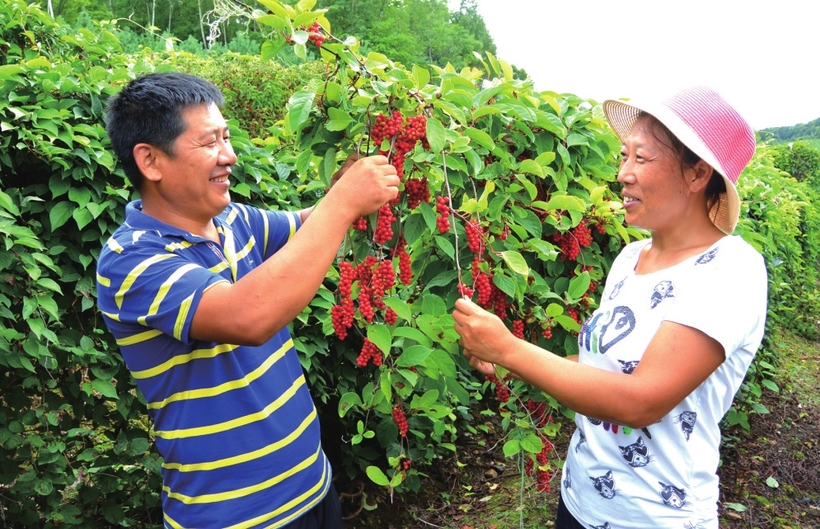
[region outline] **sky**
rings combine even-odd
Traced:
[[[476,0],[478,9],[497,47],[497,57],[526,71],[533,80],[536,89],[570,93],[600,102],[609,99],[667,96],[682,88],[699,85],[709,86],[718,92],[739,111],[754,129],[801,124],[820,118],[820,0]],[[457,9],[460,0],[450,0],[451,8]]]

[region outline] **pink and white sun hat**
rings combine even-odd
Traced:
[[[748,123],[721,96],[711,89],[703,87],[695,87],[680,91],[668,99],[657,101],[631,100],[627,101],[607,100],[603,102],[603,110],[610,125],[621,141],[625,141],[641,112],[649,113],[656,118],[685,145],[722,175],[726,184],[726,193],[722,193],[718,202],[712,206],[709,213],[712,221],[722,232],[729,234],[733,232],[739,217],[740,202],[736,187],[739,176],[752,157],[755,149],[755,135]]]

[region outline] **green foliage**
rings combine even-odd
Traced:
[[[805,124],[800,124],[792,126],[767,128],[759,131],[760,137],[765,141],[771,140],[777,143],[787,142],[799,140],[820,140],[820,117]]]
[[[501,301],[493,306],[496,313],[527,338],[561,354],[574,354],[579,323],[596,305],[597,288],[622,244],[643,234],[624,226],[622,209],[613,192],[619,143],[606,125],[599,109],[574,96],[535,92],[531,84],[513,78],[511,66],[488,54],[482,59],[484,70],[412,66],[410,70],[378,53],[359,55],[356,41],[341,42],[329,35],[321,49],[329,73],[291,96],[279,135],[282,143],[279,159],[310,182],[314,178],[326,184],[347,153],[373,154],[380,151],[399,157],[389,140],[373,140],[377,117],[401,113],[403,126],[420,116],[426,123],[426,139],[407,152],[402,168],[405,185],[401,200],[393,205],[395,233],[387,241],[375,242],[375,215],[366,230],[353,230],[322,290],[292,327],[315,398],[338,407],[342,431],[352,440],[342,448],[343,470],[351,480],[364,472],[376,483],[398,490],[418,490],[422,470],[442,458],[458,457],[454,449],[460,431],[474,424],[476,407],[501,414],[508,437],[506,455],[522,453],[534,460],[562,424],[563,411],[554,400],[521,382],[499,381],[514,397],[496,401],[493,383],[478,378],[461,354],[450,313],[463,285],[478,288],[479,277],[489,278]],[[346,266],[368,269],[379,261],[399,268],[404,244],[412,267],[412,279],[393,283],[375,303],[376,315],[368,315],[368,281],[361,276],[350,287],[356,310],[346,337],[334,332],[333,313],[346,297],[339,285]],[[271,13],[258,21],[271,27],[269,48],[277,49],[290,43],[300,57],[308,44],[295,19],[307,25],[323,16],[266,0]],[[449,200],[455,209],[448,233],[440,232],[436,198]],[[469,249],[466,223],[480,224],[483,249]],[[581,239],[586,230],[592,230],[577,256],[561,250],[563,240]],[[430,198],[411,206],[410,184],[428,186]],[[372,365],[359,359],[364,347],[376,347],[379,361]],[[409,432],[402,436],[393,415],[398,408],[407,418]],[[323,427],[334,429],[332,416],[324,416]],[[530,410],[543,404],[537,420]],[[398,320],[390,324],[388,307]]]
[[[278,63],[264,60],[258,55],[242,55],[230,52],[205,56],[184,53],[157,54],[155,61],[168,61],[175,69],[204,77],[219,87],[225,97],[227,103],[226,107],[231,117],[239,122],[241,128],[249,134],[251,138],[265,138],[275,132],[275,126],[284,116],[288,99],[292,93],[297,91],[324,70],[324,65],[320,62],[309,62],[296,68],[286,67]]]
[[[816,190],[820,192],[820,148],[815,147],[804,141],[799,140],[788,144],[776,144],[769,148],[775,166],[779,169],[786,172],[799,181],[805,181]]]
[[[151,449],[142,405],[128,373],[94,307],[94,260],[109,232],[122,220],[122,209],[128,192],[110,151],[101,121],[105,99],[140,66],[128,63],[109,28],[71,30],[20,0],[13,0],[0,7],[0,177],[0,239],[3,245],[0,261],[0,382],[3,388],[0,421],[0,479],[5,517],[16,527],[51,527],[61,524],[88,528],[142,519],[158,502],[158,459]]]

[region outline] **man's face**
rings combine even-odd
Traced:
[[[182,114],[187,128],[174,142],[174,156],[159,153],[157,164],[162,176],[155,186],[158,201],[151,204],[151,214],[170,224],[185,228],[190,223],[194,225],[207,223],[224,210],[230,202],[229,192],[231,168],[236,162],[236,156],[230,143],[227,125],[218,107],[212,104],[187,107]]]

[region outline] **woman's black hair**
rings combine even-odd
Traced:
[[[204,79],[184,73],[166,72],[150,74],[136,78],[108,101],[105,120],[107,132],[114,151],[121,162],[125,173],[134,187],[139,191],[144,180],[133,156],[133,149],[137,144],[144,143],[157,147],[170,156],[174,156],[174,142],[185,130],[186,125],[182,115],[185,109],[192,106],[214,104],[220,107],[225,100],[218,88]]]

